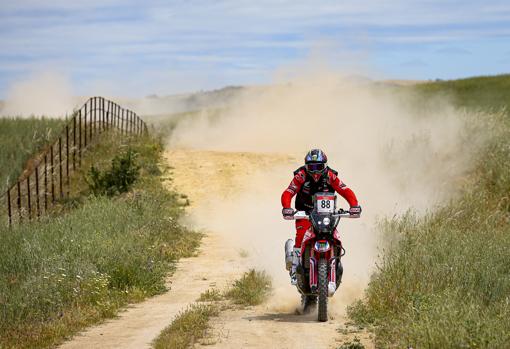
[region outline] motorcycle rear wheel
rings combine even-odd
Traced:
[[[328,301],[328,266],[327,262],[325,258],[320,258],[318,265],[318,321],[323,322],[327,321],[328,317],[327,305]]]

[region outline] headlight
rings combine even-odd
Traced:
[[[330,218],[326,217],[323,219],[323,224],[325,225],[329,225],[330,223]]]

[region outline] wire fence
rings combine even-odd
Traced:
[[[123,108],[114,102],[101,97],[91,97],[81,108],[75,111],[56,140],[45,147],[43,151],[30,160],[28,162],[24,171],[15,184],[10,187],[4,195],[7,202],[7,208],[8,224],[20,223],[43,215],[58,200],[69,196],[72,172],[81,167],[83,154],[99,135],[107,131],[115,130],[123,136],[148,134],[147,124],[133,111]]]

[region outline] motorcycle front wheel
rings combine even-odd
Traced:
[[[318,321],[323,322],[327,321],[328,315],[327,309],[328,297],[328,264],[325,258],[320,258],[318,265]]]

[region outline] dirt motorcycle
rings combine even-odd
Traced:
[[[338,232],[337,227],[341,218],[359,218],[359,215],[352,215],[342,209],[336,210],[336,194],[327,192],[321,192],[313,195],[314,209],[308,214],[304,211],[298,211],[294,214],[293,219],[306,219],[311,222],[311,226],[306,232],[303,239],[299,256],[299,263],[296,270],[297,282],[296,286],[301,295],[304,314],[309,312],[318,304],[318,321],[325,322],[328,318],[328,297],[332,297],[339,286],[343,272],[343,268],[340,259],[345,253]],[[286,264],[289,260],[289,252],[292,253],[294,243],[291,238],[286,244]]]

